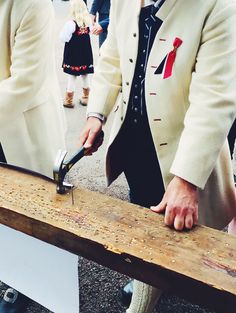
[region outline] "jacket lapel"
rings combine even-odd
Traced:
[[[177,0],[166,0],[164,4],[161,7],[156,14],[156,17],[162,20],[163,23],[158,33],[153,45],[150,55],[149,59],[149,63],[155,73],[156,70],[162,62],[165,57],[172,47],[171,37],[170,39],[166,33],[163,28],[165,21],[169,14],[172,10]],[[128,48],[129,51],[133,51],[133,53],[129,53],[134,57],[134,64],[136,64],[139,36],[139,17],[141,9],[144,5],[144,0],[138,0],[133,2],[135,2],[135,6],[134,13],[136,18],[134,20],[131,27],[132,27],[133,32],[137,34],[135,42],[132,38],[127,38],[127,44],[132,41],[133,45]],[[134,66],[130,71],[130,78],[134,73]]]
[[[157,11],[156,16],[157,17],[163,21],[164,23],[164,21],[168,15],[171,11],[177,1],[178,0],[166,0],[159,10]]]
[[[135,66],[137,58],[138,53],[139,33],[139,18],[141,9],[143,2],[143,0],[137,0],[130,3],[127,1],[128,5],[127,7],[127,11],[133,9],[133,13],[135,17],[135,18],[131,19],[132,23],[131,24],[129,20],[129,26],[127,23],[127,29],[131,29],[131,31],[127,33],[126,41],[125,43],[126,49],[125,48],[126,53],[127,51],[129,52],[129,56],[133,59],[132,65],[133,66],[129,68],[129,76],[131,81],[134,74]],[[130,9],[131,3],[135,3],[134,4],[135,7],[131,8]]]

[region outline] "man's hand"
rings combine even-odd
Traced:
[[[95,23],[92,29],[91,33],[94,35],[100,35],[103,31],[103,29],[99,23]]]
[[[101,140],[96,141],[96,144],[94,144],[94,142],[100,132],[101,132],[102,128],[102,123],[98,118],[94,117],[89,117],[85,126],[80,135],[79,142],[79,146],[84,146],[85,149],[88,149],[88,153],[87,151],[86,155],[91,155],[98,150],[98,148],[102,145],[103,141],[103,138],[99,139]]]
[[[165,211],[165,224],[169,226],[174,226],[175,229],[180,231],[185,228],[190,229],[197,223],[198,219],[198,203],[197,188],[190,183],[178,177],[174,177],[168,186],[162,200],[159,205],[151,207],[151,210],[158,213],[161,213]]]

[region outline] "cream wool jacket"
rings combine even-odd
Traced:
[[[0,45],[1,49],[0,54],[0,140],[8,163],[10,163],[37,171],[52,177],[53,164],[59,148],[64,148],[65,144],[64,138],[65,134],[65,122],[54,65],[55,60],[54,53],[54,14],[51,1],[47,0],[0,0]]]
[[[199,195],[199,222],[215,228],[221,228],[225,226],[236,212],[234,188],[230,158],[226,137],[236,113],[236,35],[235,31],[236,17],[236,0],[166,0],[156,15],[163,23],[155,39],[148,61],[145,82],[146,103],[149,122],[165,186],[169,184],[172,178],[176,175],[190,182],[198,187]],[[108,182],[111,183],[122,172],[122,166],[119,161],[119,148],[115,144],[114,140],[120,129],[125,118],[136,61],[138,45],[138,23],[142,0],[113,0],[111,6],[109,33],[108,37],[101,50],[101,56],[93,80],[89,103],[88,112],[95,112],[107,116],[111,113],[114,118],[113,127],[111,131],[106,163]],[[162,72],[158,74],[155,73],[163,60],[172,51],[177,53],[174,61],[165,62]],[[168,78],[165,74],[168,68],[172,71]],[[180,44],[176,46],[176,39]]]

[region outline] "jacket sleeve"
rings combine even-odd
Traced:
[[[106,40],[102,46],[100,52],[100,56],[97,65],[95,69],[95,73],[93,77],[89,99],[87,114],[94,112],[102,115],[105,117],[107,117],[111,111],[115,103],[121,88],[122,81],[121,77],[120,62],[120,58],[119,51],[117,45],[117,40],[115,14],[116,10],[115,7],[116,1],[112,1],[111,9],[110,22],[108,29],[108,35]]]
[[[34,99],[45,79],[45,69],[47,65],[45,51],[48,53],[48,49],[44,50],[44,47],[48,47],[49,42],[51,41],[54,34],[53,29],[53,9],[51,1],[43,0],[36,0],[38,1],[33,1],[26,11],[16,32],[14,40],[14,45],[12,48],[11,59],[10,76],[0,82],[0,128],[10,124],[24,112],[34,107],[35,106]]]
[[[236,3],[232,1],[225,2],[221,1],[217,1],[215,6],[209,15],[202,32],[202,38],[196,59],[195,69],[193,71],[189,94],[190,105],[185,117],[184,126],[175,158],[171,168],[171,173],[184,179],[203,189],[216,163],[236,114],[236,39],[235,32],[236,10]]]
[[[100,9],[103,4],[104,0],[94,0],[91,7],[90,14],[95,15],[98,13],[99,13]]]
[[[103,30],[103,32],[106,32],[109,24],[109,18],[107,18],[103,20],[99,22],[99,23]]]

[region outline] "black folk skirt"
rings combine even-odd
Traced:
[[[93,56],[89,31],[89,27],[81,28],[76,23],[76,27],[75,31],[72,35],[72,37],[68,43],[65,43],[63,62],[62,66],[64,72],[71,75],[78,76],[88,74],[90,74],[94,72],[93,60]]]

